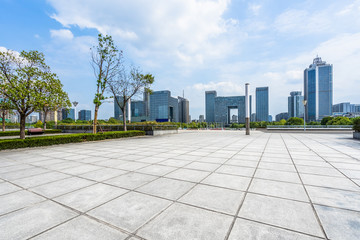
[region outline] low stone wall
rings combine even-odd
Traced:
[[[177,134],[178,132],[178,130],[154,130],[152,131],[146,131],[146,135],[149,135],[156,136],[170,134]]]
[[[360,132],[354,132],[353,134],[353,138],[356,139],[360,139]]]

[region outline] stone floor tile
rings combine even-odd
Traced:
[[[305,191],[303,185],[299,184],[283,182],[261,179],[253,179],[249,189],[249,192],[257,193],[267,195],[278,197],[291,199],[300,201],[304,201],[308,202],[309,201]]]
[[[68,178],[50,183],[31,188],[29,189],[32,191],[47,197],[49,198],[53,198],[73,191],[94,184],[94,182],[76,177],[70,177],[72,178]]]
[[[115,229],[84,216],[81,216],[76,218],[54,228],[46,232],[35,237],[34,239],[39,240],[49,240],[56,239],[77,240],[81,239],[92,240],[123,240],[128,237],[128,235]]]
[[[132,232],[139,228],[153,217],[164,209],[172,203],[166,200],[134,192],[130,192],[91,211],[87,214],[100,219],[106,222],[123,229]]]
[[[89,172],[97,170],[102,169],[102,167],[93,165],[86,164],[82,164],[82,165],[76,167],[64,169],[59,171],[67,174],[76,175],[83,174]]]
[[[221,187],[244,191],[246,190],[250,182],[251,178],[240,176],[231,175],[218,173],[213,173],[204,180],[203,179],[202,183]]]
[[[359,187],[348,179],[344,177],[336,177],[324,176],[308,174],[300,174],[304,184],[308,185],[312,185],[316,186],[333,188],[346,190],[355,191],[360,191],[360,187]]]
[[[248,193],[242,206],[239,213],[239,217],[241,217],[281,227],[309,234],[316,236],[323,237],[322,231],[310,204],[294,201],[264,196]]]
[[[199,182],[207,176],[209,175],[209,172],[203,171],[194,170],[190,169],[180,169],[166,175],[166,177],[171,178],[193,182]]]
[[[175,204],[169,208],[139,230],[137,234],[138,236],[153,240],[166,240],[203,239],[224,239],[232,221],[233,217],[228,216],[193,207],[180,204]]]
[[[251,167],[255,168],[257,166],[258,162],[258,161],[243,160],[239,159],[231,159],[224,163],[226,165],[231,165],[243,167]]]
[[[259,164],[258,168],[263,169],[274,170],[281,171],[296,172],[296,170],[293,164],[276,163],[270,162],[262,162],[262,160]]]
[[[99,184],[89,186],[73,192],[61,196],[54,199],[54,200],[72,208],[73,208],[82,212],[85,212],[91,209],[115,198],[128,192],[128,190],[123,189],[103,184],[99,183]]]
[[[42,201],[46,200],[46,199],[40,196],[25,190],[21,190],[23,191],[19,191],[0,196],[0,215],[1,215],[29,206]]]
[[[32,167],[34,168],[31,168],[15,171],[10,172],[1,174],[1,178],[12,181],[12,180],[19,179],[23,178],[40,174],[44,173],[49,172],[49,170],[37,167]]]
[[[301,183],[300,178],[299,178],[297,173],[291,172],[280,171],[263,169],[257,169],[257,170],[254,177],[256,178],[260,178],[264,179],[281,181],[295,183]]]
[[[179,199],[180,202],[186,203],[200,207],[233,215],[235,214],[244,196],[244,192],[227,189],[216,187],[199,184],[201,185],[198,185],[188,193],[184,196]]]
[[[218,168],[221,165],[219,164],[210,163],[202,162],[193,162],[183,167],[185,168],[199,170],[203,171],[207,171],[211,172]]]
[[[251,240],[249,239],[256,240],[288,240],[292,239],[301,240],[319,240],[319,238],[313,237],[283,229],[263,224],[243,219],[237,218],[229,237],[229,240]]]
[[[330,207],[315,205],[315,208],[319,216],[321,222],[329,239],[335,239],[350,240],[359,239],[360,233],[360,212],[356,212],[352,211],[338,209]]]
[[[117,169],[109,168],[101,168],[101,169],[85,173],[80,175],[80,177],[100,182],[119,176],[123,174],[127,173],[127,171]]]
[[[76,216],[76,213],[51,201],[47,201],[42,203],[34,205],[30,207],[12,213],[4,216],[0,218],[0,229],[2,229],[0,232],[0,239],[5,239],[18,240],[27,239],[48,229],[64,222]]]
[[[12,181],[16,184],[24,188],[28,188],[44,184],[63,179],[71,177],[70,175],[65,174],[57,172],[51,171],[52,172],[48,172],[41,174],[29,177],[19,179]]]
[[[6,182],[2,181],[4,182],[0,182],[0,195],[6,194],[21,190],[22,189],[10,183]]]
[[[319,175],[329,176],[338,177],[342,177],[343,175],[338,171],[334,168],[328,168],[312,166],[306,166],[298,165],[297,168],[299,173],[303,173]]]
[[[168,160],[163,161],[158,164],[169,166],[176,167],[182,167],[189,164],[191,162],[183,160],[172,159],[168,159]]]
[[[165,178],[159,178],[137,189],[137,191],[144,193],[161,197],[173,200],[177,199],[191,189],[195,184],[189,182],[171,179]]]
[[[130,172],[114,178],[104,181],[105,183],[124,188],[129,189],[134,189],[143,185],[157,178],[156,176],[146,175],[147,174],[136,173]]]
[[[223,165],[214,172],[220,173],[237,175],[241,176],[252,177],[255,171],[255,168],[247,167],[242,167],[226,165]]]
[[[168,166],[158,165],[152,165],[145,167],[135,171],[142,173],[159,176],[162,176],[177,169],[178,168]]]
[[[146,163],[134,162],[126,162],[128,163],[121,164],[118,166],[115,167],[118,169],[130,171],[134,171],[145,167],[150,165]]]

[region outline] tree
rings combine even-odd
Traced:
[[[304,120],[301,118],[296,117],[292,117],[288,119],[286,125],[302,125],[304,124]]]
[[[44,114],[44,129],[46,129],[47,122],[46,120],[47,116],[50,111],[56,111],[62,108],[66,108],[71,107],[71,103],[68,97],[68,95],[62,88],[63,86],[60,81],[55,74],[51,74],[47,80],[47,81],[43,83],[43,85],[41,89],[42,95],[43,97],[41,106],[38,110],[42,111]]]
[[[16,52],[9,50],[4,51],[6,52],[0,52],[0,94],[6,97],[20,116],[20,138],[25,139],[25,125],[26,117],[44,104],[44,96],[42,90],[45,83],[50,84],[52,83],[53,74],[51,73],[50,69],[45,62],[44,54],[37,51],[23,51],[19,54]]]
[[[328,116],[330,117],[324,117],[321,121],[321,125],[327,125],[328,122],[334,118],[332,117]]]
[[[352,125],[353,122],[347,117],[344,117],[340,116],[338,117],[332,118],[331,120],[327,122],[327,125]]]
[[[126,107],[129,100],[137,94],[144,92],[151,92],[150,88],[149,88],[154,81],[154,77],[150,74],[142,74],[138,67],[131,67],[128,73],[125,68],[122,68],[122,71],[120,71],[117,78],[113,79],[108,82],[108,88],[110,92],[114,95],[114,104],[117,104],[120,108],[123,114],[123,123],[124,131],[127,131],[126,122]],[[128,110],[131,111],[131,109]]]
[[[97,133],[97,120],[99,108],[105,99],[104,93],[107,87],[108,81],[112,81],[119,73],[122,61],[122,51],[119,51],[114,44],[112,37],[107,35],[103,37],[100,33],[98,36],[98,45],[93,47],[91,50],[92,52],[91,64],[96,78],[97,86],[95,97],[93,101],[95,106],[93,126],[93,133]]]
[[[2,119],[2,131],[5,131],[6,126],[5,121],[6,115],[10,114],[12,113],[13,105],[12,107],[11,102],[8,101],[5,96],[1,96],[0,94],[0,116]]]

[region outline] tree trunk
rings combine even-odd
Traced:
[[[25,133],[26,119],[26,115],[24,114],[20,114],[20,139],[25,139]]]
[[[46,119],[48,112],[49,111],[44,111],[44,118],[43,129],[46,130]]]
[[[96,134],[97,132],[97,119],[98,111],[99,107],[97,106],[95,106],[94,120],[93,123],[93,134]]]
[[[126,120],[126,103],[124,103],[124,106],[122,110],[123,112],[123,127],[124,129],[122,130],[127,131]]]
[[[5,111],[3,111],[2,114],[2,130],[4,133],[5,129]]]

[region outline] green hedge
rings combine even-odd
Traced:
[[[16,136],[20,135],[20,131],[16,130],[17,131],[10,131],[0,132],[0,137],[5,136]],[[60,129],[46,129],[45,132],[45,134],[62,133],[62,130]],[[26,129],[26,134],[28,134],[27,131]]]
[[[360,132],[360,117],[356,117],[358,118],[354,118],[353,121],[353,130],[357,131],[355,132]]]
[[[100,140],[120,138],[137,136],[141,136],[145,135],[145,131],[129,131],[125,132],[121,131],[122,132],[109,132],[94,134],[90,133],[78,134],[73,134],[50,136],[38,137],[34,137],[23,139],[6,139],[0,140],[0,150],[21,148],[32,147],[46,146],[60,144],[71,143]]]

